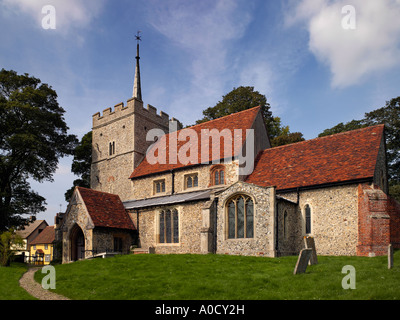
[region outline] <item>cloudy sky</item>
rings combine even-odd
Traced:
[[[274,116],[279,116],[292,132],[301,131],[307,139],[314,138],[325,129],[340,123],[362,118],[364,113],[384,106],[386,101],[400,95],[400,0],[186,0],[0,0],[0,67],[35,76],[52,86],[58,94],[58,101],[66,111],[65,118],[71,132],[80,137],[91,129],[91,118],[94,113],[128,100],[132,94],[136,50],[135,33],[142,30],[141,61],[142,92],[144,103],[152,105],[187,124],[192,124],[202,116],[202,110],[216,104],[224,94],[241,85],[252,86],[267,97]],[[52,183],[32,183],[32,187],[47,199],[47,211],[37,216],[52,225],[55,212],[66,209],[64,194],[75,178],[70,172],[71,158],[63,158]]]

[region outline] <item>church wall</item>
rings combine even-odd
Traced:
[[[283,200],[278,200],[277,209],[277,225],[278,223],[277,232],[278,245],[277,252],[277,256],[297,255],[303,247],[303,234],[301,226],[302,224],[302,219],[301,215],[297,209],[297,204]]]
[[[214,165],[202,165],[182,170],[176,170],[174,173],[174,189],[175,193],[198,191],[209,188],[211,185],[211,171]],[[142,178],[135,178],[132,183],[133,194],[131,199],[140,199],[163,196],[172,194],[172,173],[168,172],[169,173],[162,173],[157,175],[153,175]],[[238,161],[235,160],[231,162],[224,164],[225,169],[225,173],[224,177],[226,186],[235,182],[238,180]],[[198,173],[198,187],[194,187],[189,189],[185,189],[185,176],[189,174],[193,174]],[[165,193],[160,193],[156,194],[154,188],[154,181],[165,180]]]
[[[95,251],[95,253],[98,253],[114,251],[114,238],[117,237],[122,239],[122,253],[125,254],[129,253],[132,242],[132,236],[130,231],[118,229],[110,228],[95,228],[93,234],[93,248]]]
[[[218,199],[217,226],[217,247],[216,254],[246,255],[251,256],[264,256],[275,257],[275,219],[274,215],[275,211],[275,190],[273,187],[267,188],[241,182],[238,182],[220,194]],[[227,212],[226,203],[232,196],[237,194],[245,194],[253,198],[254,202],[254,238],[228,239]]]
[[[356,251],[358,235],[358,212],[357,185],[350,185],[346,186],[341,186],[324,188],[312,190],[300,191],[299,196],[299,205],[297,209],[297,215],[301,220],[298,232],[305,236],[305,207],[308,203],[311,209],[311,232],[310,236],[314,237],[316,246],[317,254],[322,255],[356,255]],[[278,194],[293,201],[297,201],[297,193]]]
[[[173,206],[160,206],[153,208],[140,210],[139,215],[139,222],[137,222],[137,214],[135,210],[131,210],[129,213],[134,222],[138,227],[139,231],[140,247],[146,249],[150,247],[155,248],[155,253],[162,254],[177,253],[175,254],[192,253],[200,253],[201,239],[202,215],[202,209],[206,202],[207,201],[199,201],[201,202],[196,202]],[[177,209],[179,216],[179,243],[168,243],[170,244],[159,243],[159,215],[162,210],[169,210]]]

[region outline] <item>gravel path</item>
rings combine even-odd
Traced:
[[[41,268],[30,268],[27,272],[23,274],[19,281],[20,286],[24,289],[30,294],[40,300],[71,300],[67,298],[58,294],[51,292],[42,288],[42,286],[34,280],[34,273]]]

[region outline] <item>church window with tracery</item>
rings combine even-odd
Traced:
[[[228,239],[249,238],[254,238],[254,203],[251,197],[244,195],[238,195],[231,198],[227,203],[226,207],[227,209],[228,231],[227,233]]]
[[[159,217],[159,243],[179,243],[179,215],[177,209],[171,210],[161,210]]]

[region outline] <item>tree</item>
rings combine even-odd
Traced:
[[[72,195],[75,187],[78,186],[83,187],[90,188],[90,177],[92,157],[92,130],[84,135],[79,143],[76,147],[74,151],[74,156],[71,168],[71,171],[80,178],[73,181],[73,186],[65,192],[65,197],[66,200],[68,203]]]
[[[216,119],[230,114],[249,109],[254,107],[261,106],[262,113],[268,129],[270,127],[272,122],[273,122],[272,113],[270,110],[270,105],[267,101],[266,97],[258,92],[259,91],[254,91],[254,87],[246,86],[247,87],[241,86],[234,89],[223,97],[222,101],[219,101],[214,107],[210,107],[204,110],[203,113],[204,117],[196,122],[196,124]]]
[[[385,133],[387,152],[388,169],[391,182],[396,184],[400,184],[400,96],[385,103],[387,104],[383,107],[365,114],[365,118],[364,120],[367,125],[385,124]]]
[[[273,117],[270,109],[270,105],[267,101],[266,97],[257,91],[254,90],[254,87],[248,86],[241,86],[234,89],[223,97],[222,101],[218,102],[214,107],[210,107],[204,110],[203,113],[204,117],[201,119],[196,121],[197,124],[212,120],[234,113],[258,106],[261,106],[261,110],[272,145],[272,146],[276,146],[289,143],[292,143],[305,140],[300,132],[292,133],[289,132],[289,127],[281,126],[281,119],[278,117]],[[274,139],[281,136],[278,140]]]
[[[323,132],[318,135],[318,137],[322,137],[325,136],[339,133],[353,130],[361,128],[368,126],[367,125],[364,120],[353,120],[349,122],[344,124],[345,123],[340,123],[337,125],[329,129],[325,129]]]
[[[288,144],[300,142],[305,140],[302,133],[298,132],[291,133],[289,127],[290,126],[283,126],[281,123],[281,119],[278,117],[274,117],[273,120],[272,125],[269,132],[268,132],[270,137],[272,137],[271,142],[272,147],[275,147]]]
[[[63,116],[66,111],[58,105],[56,92],[47,84],[42,84],[40,80],[27,74],[19,75],[14,71],[9,71],[2,69],[0,73],[0,230],[4,230],[12,226],[18,226],[28,221],[21,216],[25,215],[34,215],[44,210],[45,199],[30,188],[29,177],[39,182],[52,181],[52,177],[57,168],[59,158],[71,154],[77,142],[76,136],[67,134],[68,129]]]
[[[385,134],[387,153],[388,172],[389,180],[389,194],[400,201],[400,96],[387,101],[385,106],[365,114],[364,118],[360,120],[353,120],[345,124],[341,123],[330,129],[325,130],[318,136],[322,136],[347,131],[369,126],[380,124],[385,124]]]
[[[0,234],[0,265],[3,266],[9,266],[10,264],[11,258],[14,256],[15,252],[14,248],[15,249],[22,247],[24,244],[22,237],[16,234],[16,232],[11,227],[11,229]]]

